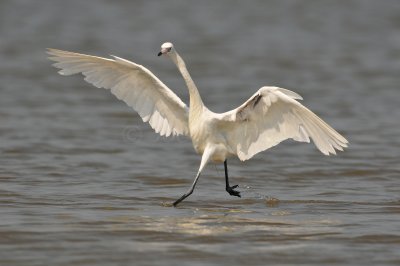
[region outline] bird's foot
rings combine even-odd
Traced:
[[[230,186],[226,187],[226,191],[232,196],[234,196],[241,197],[240,192],[233,189],[238,187],[238,185],[235,185],[231,187]]]

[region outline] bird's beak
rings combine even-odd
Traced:
[[[166,48],[161,48],[161,50],[158,54],[158,56],[160,56],[164,54],[166,54],[171,50]]]

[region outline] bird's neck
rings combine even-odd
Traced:
[[[190,101],[190,111],[196,111],[201,112],[201,111],[204,106],[200,95],[198,90],[187,69],[185,63],[182,58],[181,58],[177,52],[175,52],[171,57],[174,62],[177,66],[186,84],[189,91]]]

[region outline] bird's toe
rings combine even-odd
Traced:
[[[226,190],[231,196],[234,196],[241,197],[240,192],[233,189],[238,187],[238,185],[235,185],[231,187],[227,187]]]

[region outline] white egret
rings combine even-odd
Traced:
[[[296,93],[289,90],[277,87],[262,87],[244,103],[236,109],[223,113],[215,113],[211,111],[204,105],[198,90],[189,73],[183,60],[174,48],[172,43],[168,42],[163,44],[158,55],[164,55],[172,60],[179,70],[188,88],[190,99],[189,107],[171,90],[151,72],[143,66],[115,56],[111,59],[53,49],[48,49],[49,59],[56,62],[53,66],[62,69],[58,72],[62,75],[69,75],[81,73],[85,76],[85,80],[97,87],[108,89],[118,98],[138,112],[144,122],[148,122],[153,129],[162,136],[179,135],[185,135],[191,138],[195,151],[202,156],[200,166],[193,182],[189,190],[172,204],[175,206],[190,195],[191,195],[202,171],[209,161],[224,163],[225,173],[226,190],[230,195],[240,197],[240,192],[234,189],[238,186],[230,186],[228,176],[227,157],[236,156],[243,161],[250,159],[256,154],[274,146],[286,139],[291,139],[302,142],[310,142],[310,137],[318,149],[325,155],[336,154],[335,149],[342,151],[347,145],[348,141],[331,127],[311,111],[298,102],[302,97]]]

